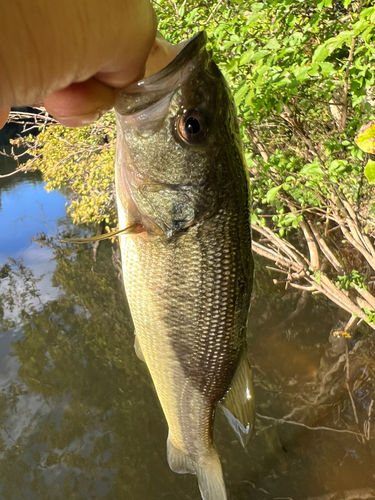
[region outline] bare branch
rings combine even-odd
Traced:
[[[308,220],[308,223],[315,238],[321,250],[331,264],[340,274],[344,274],[344,269],[328,247],[325,241],[322,236],[321,237],[319,233],[312,222]]]
[[[364,300],[366,300],[369,305],[369,310],[371,310],[375,311],[375,297],[365,289],[359,287],[353,283],[352,285],[355,290],[362,296]]]
[[[374,249],[371,243],[367,237],[368,243],[365,240],[362,229],[359,225],[358,219],[353,209],[350,204],[346,200],[342,199],[338,199],[337,202],[340,207],[347,215],[346,219],[349,227],[353,235],[358,242],[364,245],[365,248],[373,255],[375,255]]]
[[[355,248],[360,252],[367,261],[374,271],[375,269],[375,257],[365,248],[363,244],[360,240],[358,236],[355,238],[353,232],[351,232],[347,229],[345,221],[343,220],[338,211],[336,207],[334,210],[337,223],[338,223],[344,236],[352,245]],[[335,196],[333,199],[339,206],[339,203]]]
[[[308,246],[310,257],[311,267],[317,271],[320,267],[319,254],[317,245],[314,239],[313,235],[305,221],[303,218],[303,221],[299,221],[299,224],[303,232]]]
[[[344,81],[343,98],[343,105],[341,118],[341,122],[339,126],[339,132],[343,132],[346,126],[347,116],[348,99],[349,83],[349,74],[351,65],[353,61],[355,45],[357,40],[353,37],[350,49],[346,68]]]
[[[301,267],[299,267],[292,261],[283,257],[274,251],[263,246],[258,243],[253,241],[252,244],[253,250],[258,254],[269,259],[270,260],[276,263],[276,265],[281,265],[292,269],[297,272],[297,273],[301,271]]]
[[[273,232],[273,231],[266,227],[262,227],[252,222],[251,226],[253,230],[255,230],[264,236],[277,248],[281,250],[303,268],[311,263],[299,252],[288,242],[277,237]]]
[[[259,418],[273,421],[277,424],[287,424],[299,426],[311,430],[321,430],[340,433],[344,433],[353,435],[358,436],[363,436],[363,434],[359,432],[349,431],[351,430],[337,429],[324,426],[319,426],[313,427],[300,422],[293,421],[284,419],[285,418],[279,418],[279,419],[261,414],[257,412],[256,414]]]
[[[269,153],[264,145],[260,140],[258,136],[250,126],[246,128],[246,133],[251,141],[254,143],[259,153],[262,157],[264,161],[268,162],[269,157]]]
[[[218,8],[223,2],[223,0],[219,0],[219,1],[214,8],[208,18],[206,22],[207,25],[212,18]]]
[[[302,127],[295,118],[293,113],[289,106],[283,103],[283,111],[280,115],[292,128],[303,141],[306,145],[311,153],[315,156],[319,158],[319,154],[315,148],[313,143],[306,135]]]
[[[316,287],[317,291],[319,291],[325,295],[340,307],[348,312],[353,315],[355,315],[360,318],[367,323],[367,316],[343,291],[338,289],[330,280],[325,274],[320,272],[319,279],[307,275],[305,278],[307,280]],[[375,330],[375,326],[374,323],[368,323],[369,327]]]
[[[290,282],[289,284],[291,287],[305,291],[307,291],[312,292],[316,290],[315,286],[306,286],[295,284],[297,283]]]

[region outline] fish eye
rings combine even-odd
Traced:
[[[206,136],[208,131],[208,127],[206,119],[203,112],[199,110],[195,109],[184,112],[178,119],[177,124],[177,131],[180,138],[185,142],[191,144],[195,144],[201,142]]]

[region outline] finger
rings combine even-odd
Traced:
[[[144,76],[145,70],[145,65],[140,68],[137,68],[135,72],[133,71],[129,71],[129,68],[120,71],[112,72],[99,72],[95,74],[95,78],[101,82],[109,86],[116,88],[124,88],[135,81],[140,80]]]
[[[10,109],[11,108],[2,108],[4,109],[0,109],[0,129],[2,129],[6,123],[9,115]]]
[[[109,61],[95,74],[95,78],[108,85],[115,88],[125,88],[134,82],[140,80],[144,76],[146,69],[146,62],[153,47],[156,34],[157,21],[155,12],[149,3],[150,8],[146,17],[143,13],[142,19],[145,21],[145,26],[148,25],[146,37],[139,31],[129,38],[128,45],[122,48],[120,52],[114,53],[113,59]]]
[[[90,124],[96,120],[106,111],[112,108],[114,104],[114,90],[92,77],[91,79],[84,82],[73,84],[64,89],[55,92],[48,96],[44,101],[44,105],[46,109],[54,118],[65,126],[74,127],[82,126]]]
[[[163,38],[161,34],[157,32],[157,34],[154,44],[146,62],[145,77],[152,75],[158,72],[171,63],[184,46],[186,42],[183,42],[177,45],[173,45]]]
[[[146,62],[145,67],[141,68],[136,79],[134,74],[130,75],[128,67],[124,71],[114,72],[100,72],[95,75],[95,78],[108,85],[115,88],[125,88],[134,81],[155,74],[172,62],[185,44],[185,41],[175,46],[168,42],[158,33],[154,42],[153,46]]]

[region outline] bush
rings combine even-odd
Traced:
[[[229,1],[158,0],[154,4],[159,20],[159,29],[168,40],[177,43],[203,29],[207,31],[214,57],[230,84],[237,107],[251,180],[253,197],[252,225],[254,234],[254,251],[272,261],[285,277],[280,281],[289,286],[324,294],[354,317],[373,323],[375,300],[372,294],[372,276],[375,271],[374,216],[375,210],[371,172],[371,158],[367,169],[368,179],[362,174],[369,157],[355,145],[355,134],[363,123],[374,120],[375,52],[375,8],[372,1],[299,0]],[[63,187],[74,195],[70,209],[75,222],[104,221],[115,224],[112,193],[114,125],[113,118],[107,117],[93,128],[73,131],[54,126],[39,136],[33,145],[40,156],[30,162],[41,169],[50,187]],[[102,144],[105,135],[109,143]]]

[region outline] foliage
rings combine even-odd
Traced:
[[[355,139],[355,141],[359,148],[365,152],[371,154],[375,154],[375,120],[362,126],[359,131]]]
[[[344,275],[338,275],[337,278],[337,286],[341,289],[348,290],[350,286],[354,286],[355,285],[359,287],[364,288],[365,279],[365,275],[359,273],[355,270],[354,269],[351,273]]]
[[[373,163],[367,163],[366,178],[363,174],[367,154],[355,145],[355,136],[361,124],[374,121],[375,85],[375,9],[372,0],[245,0],[208,0],[204,2],[189,0],[159,0],[154,2],[161,32],[171,43],[177,43],[203,29],[207,31],[214,58],[229,82],[238,110],[241,130],[252,183],[253,205],[252,225],[254,232],[254,251],[272,261],[286,276],[284,281],[288,285],[325,294],[347,311],[363,319],[368,319],[367,311],[375,311],[375,300],[371,298],[371,277],[375,269],[374,228]],[[81,131],[65,131],[60,128],[45,132],[36,142],[43,157],[45,175],[60,178],[56,186],[65,186],[75,190],[71,211],[76,221],[92,221],[96,218],[113,223],[114,217],[101,194],[109,192],[110,150],[97,151],[100,141],[94,126],[92,138],[88,128]],[[367,299],[353,287],[344,290],[337,286],[338,276],[352,276],[353,270],[365,276]],[[101,164],[104,153],[104,179],[91,188],[87,182],[100,173],[93,165]],[[79,156],[81,147],[86,151],[82,139],[90,144],[88,155]],[[65,168],[63,156],[72,156]],[[59,137],[68,141],[69,146],[58,141]],[[113,140],[114,132],[107,133]]]
[[[111,225],[116,223],[116,215],[114,193],[114,145],[115,135],[114,118],[112,113],[106,113],[95,125],[76,129],[67,128],[56,124],[44,128],[40,134],[35,137],[30,135],[26,139],[29,153],[32,157],[22,166],[22,170],[40,170],[45,181],[47,190],[62,189],[71,201],[68,208],[74,223],[97,223],[104,222]],[[25,141],[21,139],[13,142],[17,144]]]
[[[359,131],[356,137],[355,136],[355,141],[359,148],[366,153],[375,154],[375,120],[362,126]],[[370,184],[375,183],[375,162],[370,158],[365,166],[364,173],[366,177]]]

